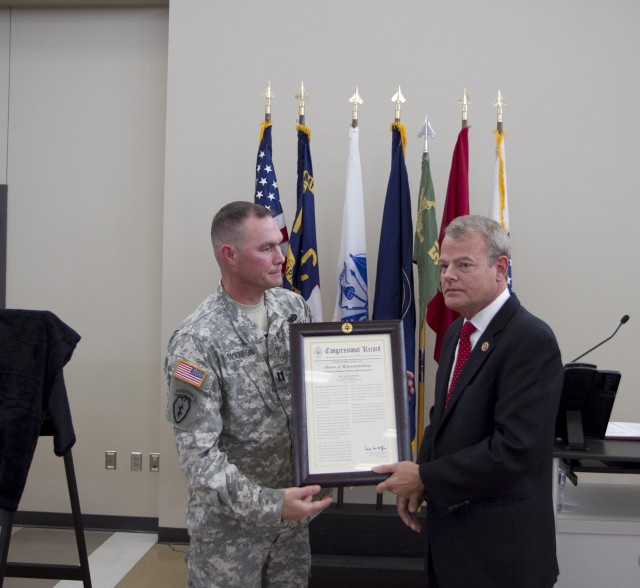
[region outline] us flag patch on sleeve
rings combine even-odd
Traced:
[[[181,359],[180,359],[173,373],[173,377],[190,384],[200,389],[206,376],[206,371]]]

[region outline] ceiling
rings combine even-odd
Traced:
[[[108,8],[110,7],[125,8],[161,6],[165,7],[169,5],[169,0],[0,0],[0,8]]]

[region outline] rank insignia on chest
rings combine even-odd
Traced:
[[[190,384],[198,388],[202,386],[207,373],[206,371],[194,365],[189,363],[182,359],[180,359],[173,373],[173,377]]]

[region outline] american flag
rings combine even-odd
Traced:
[[[207,372],[188,363],[182,359],[180,359],[174,371],[173,375],[174,377],[198,387],[200,387],[204,381]]]
[[[264,206],[272,212],[282,235],[282,241],[280,246],[283,255],[286,259],[289,238],[284,215],[280,200],[277,179],[272,159],[272,142],[271,133],[272,127],[271,123],[264,121],[262,125],[256,165],[256,184],[254,202]],[[283,273],[285,265],[283,262]]]

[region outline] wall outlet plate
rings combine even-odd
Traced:
[[[136,471],[141,471],[142,469],[142,453],[140,452],[131,452],[131,470]]]
[[[160,454],[158,453],[150,453],[150,464],[149,468],[151,472],[158,472],[159,470],[159,466]]]
[[[105,453],[105,469],[116,469],[117,463],[117,451],[107,450]]]

